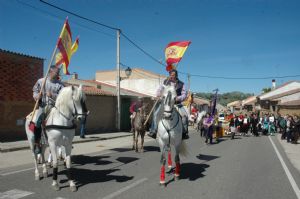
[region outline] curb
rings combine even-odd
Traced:
[[[107,140],[118,138],[126,137],[131,136],[133,135],[129,134],[127,135],[123,135],[108,137],[100,138],[102,137],[94,138],[89,138],[83,139],[73,140],[73,144],[83,143],[96,141]],[[18,151],[23,150],[30,149],[29,143],[27,146],[19,146],[19,147],[17,146],[9,148],[3,148],[5,149],[0,148],[0,153],[4,153]]]

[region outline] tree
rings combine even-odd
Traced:
[[[271,88],[269,87],[265,88],[263,88],[262,91],[262,93],[267,93],[271,91]]]

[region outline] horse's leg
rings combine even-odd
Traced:
[[[138,152],[138,135],[139,135],[137,130],[135,130],[135,152]]]
[[[179,150],[180,146],[177,146],[175,150],[175,165],[176,163],[175,172],[175,178],[173,179],[177,180],[179,179],[180,173],[180,165]]]
[[[166,162],[165,153],[165,149],[163,149],[161,153],[161,168],[160,181],[160,185],[164,185],[165,187],[165,166]]]
[[[34,157],[35,171],[35,180],[40,180],[40,175],[38,167],[38,162],[37,153],[36,155],[33,149],[33,153],[32,151]]]
[[[141,152],[144,152],[144,140],[145,132],[142,132],[141,135]]]
[[[172,168],[172,159],[171,150],[171,146],[170,149],[168,151],[168,167],[169,169]]]
[[[42,161],[42,165],[43,171],[42,170],[43,174],[43,177],[46,178],[48,177],[48,174],[47,167],[45,159],[45,154],[46,146],[44,145],[42,145],[41,154]]]
[[[133,133],[133,139],[132,150],[136,149],[135,148],[135,131],[131,132]]]
[[[58,191],[60,189],[58,185],[57,178],[58,172],[58,168],[57,151],[57,147],[55,143],[54,144],[54,140],[49,140],[49,146],[52,157],[53,173],[53,179],[52,186],[54,190]]]
[[[65,160],[66,158],[66,163],[67,175],[69,182],[70,186],[70,190],[73,192],[77,191],[77,188],[74,182],[73,176],[72,174],[71,161],[71,157],[72,143],[69,143],[69,146],[65,146],[66,157]]]

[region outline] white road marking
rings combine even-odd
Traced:
[[[103,199],[111,199],[130,189],[148,180],[147,178],[143,178],[139,180],[125,187],[124,187],[117,191],[104,197]]]
[[[0,199],[17,199],[22,198],[29,195],[33,194],[33,192],[24,191],[16,189],[15,189],[1,193],[0,194]]]
[[[1,176],[5,176],[18,173],[31,170],[36,169],[34,168],[26,168],[28,169],[24,169],[10,172],[4,173],[2,173],[0,174]]]
[[[269,139],[277,155],[278,159],[279,159],[284,170],[293,189],[298,199],[300,199],[300,191],[298,186],[289,170],[285,163],[276,146],[272,140],[270,136]]]

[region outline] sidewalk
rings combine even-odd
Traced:
[[[80,136],[75,136],[73,142],[74,143],[80,143],[96,141],[102,140],[106,140],[123,137],[132,136],[132,133],[128,132],[113,132],[109,133],[104,133],[96,134],[86,135],[84,139],[80,138]],[[30,148],[29,145],[28,140],[22,140],[24,141],[8,142],[0,142],[0,153],[10,152],[15,151],[28,149]]]
[[[283,148],[288,158],[294,167],[300,172],[300,144],[298,140],[298,144],[293,144],[289,143],[285,140],[281,140],[281,134],[278,134],[277,132],[276,136],[279,142]]]

